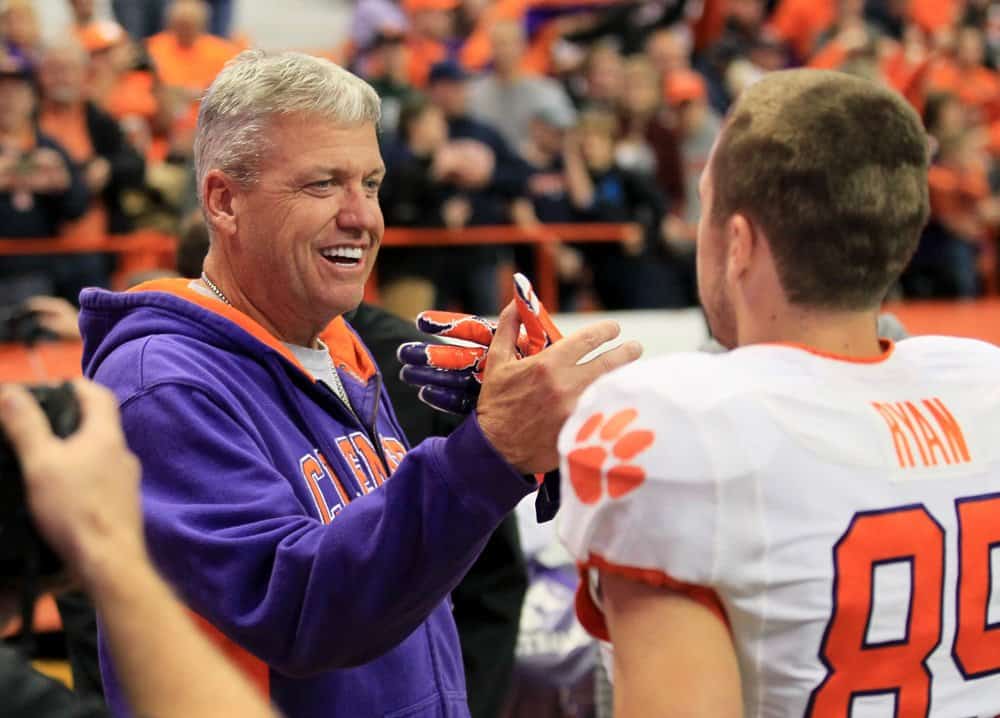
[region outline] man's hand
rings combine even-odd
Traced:
[[[125,444],[115,397],[104,388],[82,379],[72,383],[81,411],[81,423],[77,431],[65,440],[52,434],[48,420],[29,392],[22,387],[8,384],[0,387],[0,423],[20,461],[30,510],[42,535],[90,590],[94,588],[109,565],[127,566],[132,559],[147,562],[139,494],[140,464]]]
[[[459,187],[469,190],[476,190],[488,186],[493,176],[496,163],[495,155],[491,149],[483,143],[475,140],[457,140],[452,143],[458,155],[457,165],[452,179]]]
[[[434,152],[430,169],[432,179],[438,182],[443,182],[447,181],[457,169],[460,157],[458,153],[451,143],[446,143],[440,147]]]
[[[468,199],[462,196],[456,196],[450,198],[444,202],[441,209],[443,222],[448,229],[459,229],[465,226],[471,218],[472,214],[472,206]]]
[[[108,160],[99,156],[95,156],[87,165],[85,171],[85,181],[91,193],[95,195],[100,194],[107,186],[111,178],[111,166]]]
[[[0,191],[7,192],[13,189],[16,183],[17,177],[18,154],[13,150],[7,151],[0,145]]]
[[[102,387],[82,379],[73,383],[82,414],[79,430],[64,440],[53,435],[43,412],[26,389],[15,385],[0,386],[0,423],[19,457],[31,512],[41,533],[82,581],[102,616],[102,632],[133,715],[194,718],[227,715],[268,718],[276,715],[257,692],[192,623],[191,618],[153,568],[145,549],[139,493],[140,464],[125,444],[115,397]]]
[[[71,183],[71,179],[68,167],[60,154],[51,148],[43,147],[34,151],[28,160],[30,171],[26,179],[30,191],[41,194],[61,192],[67,189]]]
[[[37,296],[25,301],[25,307],[36,314],[41,326],[57,335],[60,339],[80,341],[81,336],[78,324],[79,318],[78,310],[69,302],[59,297]]]
[[[433,408],[450,413],[467,414],[475,408],[486,364],[486,357],[497,328],[496,323],[483,317],[446,311],[429,310],[421,313],[416,320],[417,328],[423,333],[443,338],[456,339],[467,343],[463,345],[417,342],[408,342],[399,347],[397,357],[403,365],[400,374],[401,381],[419,388],[419,398]],[[514,277],[515,300],[523,328],[518,338],[517,348],[519,357],[532,356],[563,337],[535,293],[530,282],[523,274],[517,273]]]
[[[521,324],[516,303],[512,302],[502,313],[490,348],[477,410],[481,429],[488,440],[511,465],[524,474],[548,472],[558,466],[557,436],[583,390],[599,377],[638,358],[642,350],[638,342],[630,341],[583,364],[579,363],[584,357],[619,335],[620,327],[613,321],[597,322],[554,344],[538,354],[518,360],[517,343]]]

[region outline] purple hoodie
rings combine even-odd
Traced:
[[[189,289],[187,280],[160,280],[123,294],[87,289],[81,297],[85,373],[116,392],[129,445],[142,461],[144,509],[149,546],[157,565],[209,632],[288,717],[467,717],[461,649],[447,599],[504,515],[535,485],[508,465],[485,439],[473,415],[447,439],[430,439],[409,451],[373,362],[360,340],[341,318],[322,333],[359,420],[323,385],[314,382],[282,344],[243,313]],[[129,715],[103,642],[102,667],[109,704],[116,715]]]

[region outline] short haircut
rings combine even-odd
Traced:
[[[256,182],[262,160],[268,151],[267,130],[270,121],[279,116],[310,115],[342,125],[378,124],[380,117],[380,101],[376,92],[364,81],[329,60],[295,52],[268,53],[260,50],[249,50],[241,53],[226,65],[209,88],[201,104],[194,148],[194,158],[199,197],[202,191],[202,182],[209,169],[218,168],[246,187]]]
[[[764,232],[775,257],[779,279],[790,303],[833,310],[858,310],[878,306],[909,262],[929,214],[927,138],[918,115],[899,94],[869,81],[836,72],[811,70],[773,72],[743,92],[727,116],[712,159],[712,224],[720,225],[737,212],[746,216]]]

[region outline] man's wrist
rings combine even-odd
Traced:
[[[127,600],[156,577],[156,572],[144,548],[140,546],[107,546],[95,547],[83,552],[79,564],[74,568],[85,588],[97,605],[116,603]]]

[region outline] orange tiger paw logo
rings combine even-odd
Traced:
[[[578,446],[568,454],[569,478],[577,497],[585,504],[595,504],[602,496],[605,478],[609,496],[613,499],[621,498],[637,488],[645,481],[646,473],[642,467],[628,463],[651,446],[654,440],[654,432],[646,430],[625,431],[638,415],[635,409],[625,409],[606,419],[599,411],[588,418],[577,433],[576,440]]]

